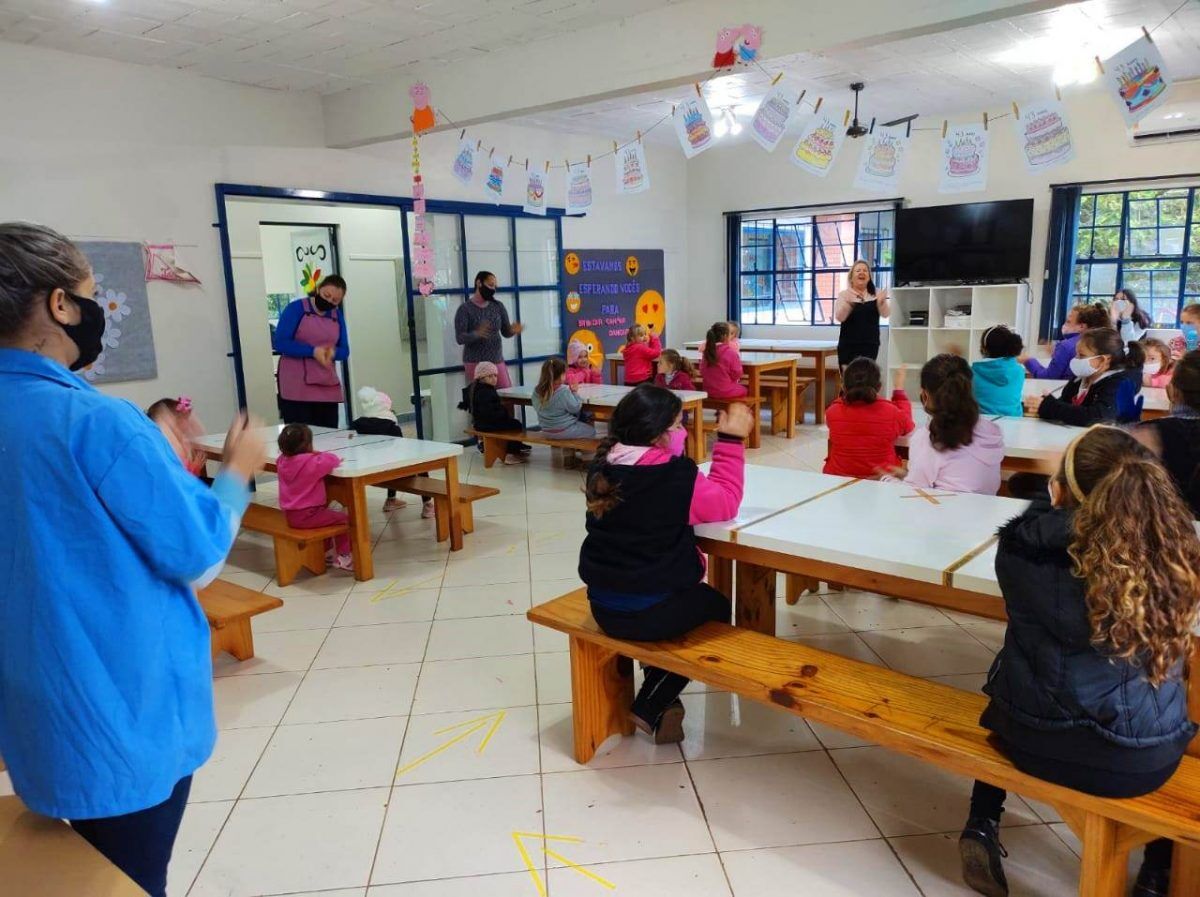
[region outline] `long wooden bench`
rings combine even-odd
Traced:
[[[732,398],[726,398],[706,397],[703,401],[703,408],[719,413],[734,404],[741,404],[748,407],[756,423],[752,428],[746,440],[748,448],[755,449],[761,445],[761,432],[760,410],[763,397],[747,395],[742,397]],[[716,431],[718,423],[714,420],[705,422],[704,427],[706,433]]]
[[[405,477],[376,485],[415,495],[434,498],[437,541],[442,542],[449,538],[450,524],[450,508],[448,492],[445,480],[422,476]],[[458,485],[458,500],[460,507],[460,515],[464,533],[470,533],[474,531],[472,506],[475,501],[501,494],[497,488],[464,483]]]
[[[197,597],[204,611],[210,626],[212,658],[216,657],[225,650],[241,662],[254,656],[253,635],[250,621],[253,616],[284,606],[281,599],[223,580],[219,579],[197,592]]]
[[[678,639],[658,642],[631,642],[607,637],[592,620],[585,591],[580,589],[529,610],[529,620],[569,635],[575,760],[586,764],[610,735],[634,733],[628,715],[634,688],[631,659],[640,661],[827,725],[958,774],[982,780],[1053,806],[1084,844],[1079,897],[1124,897],[1129,850],[1160,836],[1177,842],[1171,897],[1200,895],[1200,758],[1185,757],[1174,777],[1162,789],[1140,798],[1119,800],[1091,796],[1023,774],[989,740],[989,733],[978,724],[986,697],[723,623],[707,623]]]
[[[283,510],[251,502],[242,519],[242,528],[270,535],[273,540],[276,565],[276,578],[280,586],[286,586],[293,582],[302,568],[318,575],[325,573],[327,568],[325,540],[348,532],[348,524],[340,524],[311,529],[298,529],[287,525]]]
[[[771,434],[774,435],[785,430],[785,416],[788,399],[788,386],[786,378],[767,375],[760,380],[760,392],[767,403],[771,418]],[[815,377],[797,376],[795,410],[797,424],[803,424],[805,411],[805,395],[809,388],[816,385]]]
[[[468,433],[482,440],[484,445],[484,468],[490,468],[498,461],[503,460],[507,453],[507,442],[515,441],[586,452],[596,452],[600,442],[599,437],[572,439],[551,439],[540,431],[533,430],[498,432],[487,432],[468,429]]]

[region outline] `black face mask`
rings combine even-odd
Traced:
[[[104,312],[100,305],[91,298],[79,296],[64,290],[67,296],[72,299],[80,310],[81,315],[80,322],[72,325],[64,324],[59,325],[79,350],[79,357],[70,367],[70,371],[77,371],[93,363],[101,353],[103,348],[102,339],[106,324]]]
[[[316,296],[314,302],[315,306],[320,312],[325,313],[335,307],[334,304],[319,296]]]
[[[481,284],[478,288],[480,296],[486,301],[492,300],[496,294],[496,290],[485,285]]]

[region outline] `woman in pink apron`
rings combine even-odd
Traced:
[[[284,423],[297,423],[336,428],[339,421],[338,409],[345,397],[335,364],[348,358],[349,351],[346,327],[341,307],[347,289],[345,280],[336,274],[324,278],[314,293],[293,300],[281,314],[274,335],[274,348],[280,355],[277,376],[280,413]]]

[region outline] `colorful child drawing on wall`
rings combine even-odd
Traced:
[[[300,285],[305,294],[314,293],[321,278],[322,269],[313,267],[312,263],[306,263],[302,270],[302,280]]]
[[[664,296],[654,290],[647,290],[638,298],[635,310],[635,323],[646,326],[649,331],[661,337],[665,330],[666,313]]]
[[[737,46],[737,50],[739,61],[747,65],[754,62],[761,46],[762,34],[761,27],[748,24],[744,24],[740,30],[740,39]]]
[[[740,27],[731,27],[727,26],[720,29],[717,36],[716,49],[712,64],[713,69],[720,69],[732,67],[735,63],[736,57],[734,46],[741,32]]]

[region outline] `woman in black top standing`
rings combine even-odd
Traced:
[[[838,348],[839,365],[843,368],[857,357],[865,357],[876,361],[880,345],[880,319],[891,314],[888,290],[877,290],[872,278],[870,267],[865,260],[857,260],[848,273],[848,288],[841,291],[835,301],[833,317],[840,325]]]

